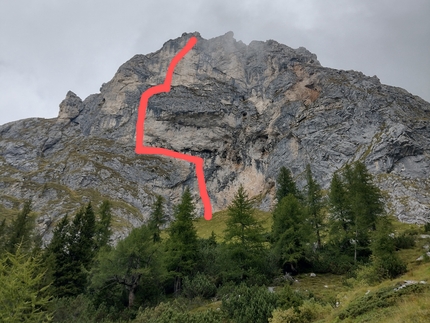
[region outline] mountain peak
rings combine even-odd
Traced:
[[[53,220],[79,207],[82,201],[91,199],[96,203],[105,198],[115,201],[114,213],[118,218],[134,226],[143,223],[157,194],[163,195],[168,202],[168,213],[179,199],[185,187],[189,187],[198,201],[197,206],[201,211],[194,167],[188,163],[160,156],[136,155],[134,151],[137,110],[141,95],[148,88],[163,83],[170,61],[192,36],[199,38],[197,44],[178,64],[173,75],[171,92],[154,95],[149,101],[145,123],[145,145],[164,148],[203,158],[208,191],[214,211],[225,209],[232,199],[239,185],[243,185],[250,195],[258,198],[258,208],[269,210],[273,203],[276,177],[281,166],[290,168],[300,188],[304,186],[304,167],[309,163],[317,180],[327,189],[333,173],[355,160],[363,160],[388,198],[389,211],[405,222],[429,222],[430,104],[401,89],[380,84],[379,79],[353,71],[343,71],[322,67],[315,55],[302,47],[294,49],[273,40],[252,42],[248,45],[235,40],[232,32],[207,40],[195,31],[166,42],[160,50],[146,55],[136,55],[121,66],[110,81],[102,85],[100,92],[82,100],[70,91],[60,105],[59,117],[53,122],[41,119],[29,119],[0,127],[1,139],[0,167],[3,177],[0,183],[0,203],[7,208],[12,200],[33,197],[35,209]]]

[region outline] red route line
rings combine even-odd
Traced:
[[[172,76],[175,68],[178,63],[191,49],[197,42],[197,37],[191,37],[185,46],[172,60],[168,68],[164,82],[162,84],[154,86],[146,90],[142,95],[140,101],[136,126],[136,145],[135,152],[138,154],[162,155],[184,160],[196,164],[196,172],[200,194],[204,208],[204,218],[209,221],[212,217],[212,209],[209,197],[207,191],[203,168],[204,162],[202,158],[181,153],[162,148],[144,146],[144,123],[146,115],[147,104],[150,97],[156,94],[170,91]]]

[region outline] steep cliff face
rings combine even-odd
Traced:
[[[299,184],[303,186],[303,174],[306,164],[310,163],[316,177],[326,189],[333,173],[347,163],[359,159],[364,161],[387,196],[389,210],[404,222],[429,222],[430,104],[402,89],[381,84],[376,76],[368,77],[359,72],[329,69],[321,66],[316,56],[303,48],[293,49],[273,41],[254,41],[247,45],[236,41],[231,33],[206,41],[198,33],[188,34],[165,43],[159,51],[146,55],[137,55],[121,66],[111,81],[102,85],[99,94],[91,95],[83,101],[70,91],[61,104],[58,119],[26,119],[0,126],[0,203],[4,212],[22,199],[32,198],[35,211],[39,212],[41,229],[45,230],[60,217],[68,212],[74,212],[81,203],[90,199],[96,202],[104,198],[113,199],[118,229],[139,225],[148,215],[155,194],[162,194],[168,202],[169,211],[178,200],[185,186],[190,186],[198,199],[197,184],[193,164],[159,156],[135,155],[134,150],[137,109],[142,92],[154,85],[162,83],[170,61],[193,34],[198,38],[197,44],[179,63],[173,75],[171,92],[150,97],[145,125],[145,144],[169,149],[203,157],[208,190],[214,211],[225,208],[241,183],[252,196],[258,196],[259,208],[268,209],[272,206],[275,181],[279,168],[284,165],[291,169]]]

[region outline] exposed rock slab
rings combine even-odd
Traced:
[[[141,224],[148,215],[156,193],[167,198],[169,213],[186,186],[190,186],[198,199],[198,193],[194,167],[188,163],[159,156],[143,156],[134,154],[136,117],[140,94],[151,86],[162,83],[170,61],[192,35],[198,37],[198,43],[178,65],[173,76],[171,91],[150,98],[145,128],[145,144],[174,150],[204,158],[207,184],[214,211],[226,208],[241,183],[252,196],[259,196],[260,208],[269,210],[273,202],[275,179],[281,166],[288,166],[302,187],[305,164],[310,163],[317,179],[326,189],[333,173],[349,162],[362,159],[377,178],[377,183],[386,194],[388,209],[402,221],[422,223],[430,220],[429,203],[430,104],[402,89],[381,84],[377,77],[368,77],[359,72],[338,70],[322,67],[316,56],[303,48],[293,49],[273,41],[253,41],[248,45],[235,41],[232,32],[207,41],[195,32],[167,42],[159,51],[146,55],[137,55],[121,66],[111,81],[102,85],[100,92],[82,100],[71,91],[61,104],[58,118],[21,120],[0,126],[0,204],[9,209],[17,202],[32,197],[35,210],[39,212],[41,229],[46,229],[66,213],[74,212],[83,202],[91,199],[97,202],[104,198],[113,199],[118,229]]]

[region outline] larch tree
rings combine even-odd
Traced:
[[[355,264],[360,254],[367,258],[370,254],[370,233],[376,229],[376,224],[379,216],[383,214],[384,210],[384,205],[381,192],[377,186],[373,183],[373,179],[366,167],[362,162],[358,161],[351,165],[347,164],[342,171],[341,176],[334,174],[330,187],[329,200],[331,215],[331,240],[341,244],[349,242],[353,244],[354,262]]]
[[[347,182],[348,194],[348,199],[351,206],[351,210],[354,226],[354,262],[357,263],[358,252],[368,250],[370,244],[369,237],[369,232],[375,230],[378,216],[382,215],[384,210],[384,206],[381,193],[378,187],[373,183],[373,179],[371,175],[368,171],[364,163],[358,161],[354,163],[352,168],[346,166],[345,173],[345,177]]]
[[[145,225],[138,228],[134,228],[126,238],[118,242],[117,246],[111,249],[104,249],[99,252],[96,264],[92,270],[91,287],[97,290],[108,287],[110,283],[118,284],[124,287],[128,294],[128,307],[132,308],[135,303],[136,292],[139,287],[143,288],[160,273],[158,271],[158,247],[154,244],[151,230]]]
[[[259,259],[262,259],[262,252],[264,248],[264,244],[263,229],[260,222],[255,218],[253,204],[241,184],[233,200],[228,208],[228,218],[226,222],[225,237],[226,244],[233,261],[238,264],[241,278],[242,280],[249,270],[257,265]]]
[[[317,248],[321,248],[321,233],[323,228],[324,220],[324,216],[323,211],[324,203],[321,188],[319,184],[315,180],[312,175],[312,172],[309,163],[306,167],[306,176],[305,197],[305,201],[307,217],[311,223],[313,231],[316,237]]]
[[[0,321],[5,322],[32,322],[36,323],[51,322],[53,316],[49,309],[52,298],[47,292],[48,287],[44,282],[44,273],[39,271],[42,266],[40,256],[32,256],[22,251],[19,244],[15,247],[14,254],[6,252],[0,260]]]
[[[198,244],[197,233],[193,223],[195,216],[195,206],[190,192],[188,188],[186,188],[182,196],[180,204],[175,209],[174,220],[168,229],[168,238],[166,242],[166,263],[167,269],[174,279],[174,290],[175,294],[180,294],[183,278],[194,273],[198,259]]]
[[[312,229],[309,222],[306,219],[306,212],[297,198],[293,195],[289,194],[278,203],[273,213],[272,236],[272,247],[276,256],[279,260],[280,264],[283,268],[290,267],[291,271],[296,273],[298,263],[305,259],[306,249],[309,242],[309,237]]]
[[[108,200],[104,200],[101,205],[99,209],[99,218],[95,225],[95,241],[96,249],[99,250],[103,247],[107,246],[112,233],[111,229],[112,213],[111,208],[111,204]]]

